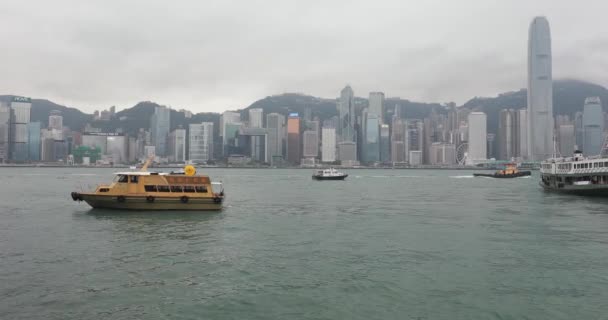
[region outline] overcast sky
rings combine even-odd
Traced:
[[[448,1],[444,0],[379,0],[367,1],[345,0],[253,0],[129,1],[125,0],[77,1],[56,0],[52,1],[2,0],[0,4],[0,94],[14,94],[47,99],[89,112],[115,105],[120,110],[143,100],[203,112],[242,108],[263,97],[286,92],[297,92],[330,98],[337,97],[344,84],[351,84],[357,96],[367,97],[369,91],[383,91],[388,96],[397,96],[417,101],[462,103],[474,96],[488,96],[525,87],[528,25],[535,15],[548,17],[552,33],[554,78],[577,78],[608,86],[608,0],[501,0]]]

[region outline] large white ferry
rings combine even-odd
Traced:
[[[541,174],[541,180],[540,185],[546,190],[583,195],[608,196],[608,158],[597,156],[585,157],[582,152],[577,150],[572,157],[551,158],[542,162],[540,170]]]

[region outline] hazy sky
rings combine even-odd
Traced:
[[[577,78],[608,86],[608,0],[501,0],[454,1],[438,0],[376,0],[372,1],[332,0],[150,1],[107,0],[103,1],[55,1],[1,0],[0,5],[0,94],[15,94],[47,99],[90,112],[116,105],[118,109],[130,107],[139,101],[148,100],[197,112],[220,111],[245,107],[259,98],[285,92],[298,92],[334,99],[345,84],[351,84],[357,96],[367,97],[369,91],[382,91],[389,95],[418,101],[462,103],[474,96],[491,96],[526,86],[527,27],[534,16],[543,15],[548,18],[552,31],[554,78]]]

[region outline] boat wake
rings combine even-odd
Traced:
[[[474,176],[472,175],[461,175],[457,176],[450,176],[448,177],[458,179],[469,178],[474,178]]]

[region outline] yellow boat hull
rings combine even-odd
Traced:
[[[155,197],[151,200],[149,195],[130,195],[126,196],[106,195],[79,193],[76,200],[84,201],[92,207],[102,209],[135,210],[172,210],[195,211],[216,211],[222,209],[223,198],[197,197],[189,197],[186,199],[179,197]]]

